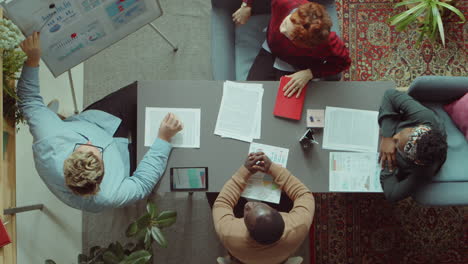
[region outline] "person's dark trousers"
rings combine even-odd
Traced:
[[[261,48],[252,65],[249,71],[247,78],[248,81],[278,81],[281,76],[291,74],[291,72],[282,71],[277,69],[272,66],[274,66],[275,56],[267,51],[265,49]]]
[[[274,68],[274,62],[276,58],[274,55],[265,50],[266,49],[261,48],[260,52],[259,52],[254,61],[249,71],[247,79],[249,81],[278,81],[284,75],[289,75],[293,73],[293,72],[282,71]],[[320,80],[325,81],[340,81],[343,73],[337,73],[339,74],[322,77]]]
[[[128,85],[94,103],[87,107],[84,111],[91,110],[101,110],[121,119],[122,121],[120,125],[113,136],[118,137],[127,138],[131,135],[131,144],[129,144],[130,162],[130,175],[132,175],[136,168],[137,129],[137,82]]]
[[[270,203],[268,202],[264,202],[264,203],[277,210],[280,212],[288,212],[292,209],[294,204],[292,200],[283,192],[282,191],[280,202],[279,204]],[[244,213],[244,207],[247,202],[249,201],[241,196],[237,204],[234,208],[234,213],[235,217],[240,218],[242,218]],[[219,194],[219,192],[206,192],[206,197],[210,206],[211,210],[213,206],[215,201]]]

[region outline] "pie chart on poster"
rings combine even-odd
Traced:
[[[50,32],[53,33],[59,31],[61,27],[59,24],[56,24],[50,28]]]

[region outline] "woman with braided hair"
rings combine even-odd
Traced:
[[[388,200],[393,201],[397,201],[405,198],[411,195],[420,187],[431,181],[432,177],[436,174],[445,161],[447,154],[447,141],[444,127],[438,118],[435,112],[425,107],[406,93],[395,90],[389,90],[385,92],[379,112],[378,121],[381,128],[382,140],[381,139],[379,160],[382,166],[380,178],[383,190]]]

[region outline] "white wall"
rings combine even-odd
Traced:
[[[16,166],[17,170],[17,206],[23,206],[41,203],[45,205],[46,209],[42,211],[34,211],[17,214],[17,264],[42,264],[46,259],[51,258],[60,264],[69,263],[76,263],[77,256],[82,250],[82,213],[65,205],[51,193],[36,172],[34,165],[32,151],[32,138],[27,125],[19,125],[20,130],[16,136],[17,158]],[[55,79],[45,65],[41,61],[40,72],[40,82],[41,94],[46,105],[50,100],[57,98],[60,102],[59,113],[69,116],[73,113],[73,102],[68,77],[66,73]],[[77,98],[78,110],[82,111],[83,99],[83,67],[81,63],[72,70],[74,84]]]

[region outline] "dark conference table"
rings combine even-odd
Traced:
[[[200,149],[185,149],[174,148],[169,158],[166,170],[160,182],[158,192],[170,192],[170,167],[209,167],[209,192],[219,192],[225,183],[244,162],[248,154],[250,143],[214,135],[214,130],[222,96],[223,81],[178,81],[138,81],[138,112],[137,159],[139,163],[149,148],[144,146],[145,112],[145,107],[197,108],[201,109]],[[329,150],[324,150],[321,145],[315,145],[310,151],[305,152],[299,143],[299,139],[306,130],[306,109],[324,109],[328,106],[378,111],[385,89],[395,89],[395,83],[391,81],[379,81],[377,82],[311,82],[308,88],[301,120],[297,121],[274,117],[273,112],[279,82],[254,82],[263,84],[264,92],[262,104],[262,117],[261,138],[253,142],[281,147],[289,149],[287,168],[307,186],[314,192],[329,192]],[[317,142],[322,143],[323,128],[316,133]]]

